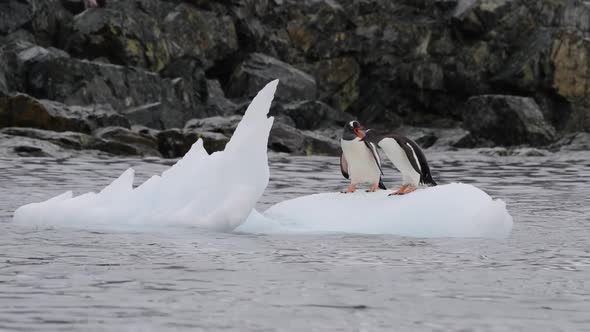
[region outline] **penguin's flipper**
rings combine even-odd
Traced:
[[[345,153],[342,153],[340,159],[340,166],[342,175],[347,179],[349,179],[348,163],[344,154]]]
[[[385,175],[384,174],[381,167],[380,157],[374,143],[363,140],[363,141],[367,147],[371,152],[376,163],[379,169],[381,175]]]

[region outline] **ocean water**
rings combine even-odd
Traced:
[[[590,331],[590,152],[549,154],[539,157],[497,156],[475,151],[427,152],[435,178],[439,183],[462,182],[476,185],[494,197],[505,199],[516,224],[509,239],[429,239],[359,235],[259,235],[204,232],[198,229],[112,232],[62,228],[17,226],[11,223],[12,211],[22,204],[43,200],[72,188],[76,193],[99,190],[132,165],[140,182],[168,167],[171,161],[83,157],[59,160],[32,158],[0,158],[0,330],[48,331],[414,331]],[[338,158],[271,155],[271,182],[259,205],[261,211],[279,201],[313,193],[341,190],[347,185],[339,173]],[[387,163],[386,184],[393,189],[399,184],[399,176]]]

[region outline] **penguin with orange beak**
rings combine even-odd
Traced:
[[[355,191],[357,185],[367,183],[371,185],[369,192],[375,192],[378,188],[382,189],[386,189],[381,178],[383,174],[381,166],[380,158],[374,143],[364,140],[365,136],[365,132],[358,121],[351,121],[344,126],[341,142],[342,154],[340,160],[340,165],[342,174],[346,179],[350,179],[350,184],[345,192],[350,193]]]

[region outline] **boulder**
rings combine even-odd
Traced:
[[[127,128],[119,127],[104,127],[94,132],[94,136],[109,143],[108,149],[105,147],[103,151],[114,154],[125,154],[145,156],[153,156],[162,157],[158,150],[158,144],[157,139],[151,136],[139,134]]]
[[[57,132],[46,130],[30,128],[20,128],[11,127],[7,128],[0,129],[0,134],[22,137],[26,137],[39,140],[50,142],[65,149],[75,150],[94,149],[101,145],[101,140],[97,138],[87,134],[76,132],[67,131],[65,132]]]
[[[171,54],[179,57],[186,56],[199,57],[203,59],[206,68],[212,67],[215,63],[224,59],[238,50],[238,43],[236,29],[230,16],[205,10],[199,9],[192,5],[181,3],[166,15],[162,23],[163,28],[166,38],[169,42]]]
[[[163,157],[168,158],[178,158],[184,156],[189,151],[191,147],[198,139],[202,139],[205,150],[210,154],[224,149],[226,144],[229,142],[229,138],[223,134],[216,132],[199,131],[194,129],[187,129],[183,130],[177,129],[171,129],[160,132],[157,136],[159,149]]]
[[[280,85],[275,95],[275,99],[280,101],[311,100],[315,99],[317,94],[317,88],[315,79],[310,75],[286,63],[272,57],[258,53],[252,53],[235,70],[230,79],[227,91],[229,96],[233,98],[242,97],[246,97],[250,98],[254,97],[259,90],[269,82],[275,79],[280,79]]]
[[[184,131],[189,131],[194,130],[200,132],[215,132],[223,134],[229,136],[231,136],[237,127],[243,116],[237,115],[225,117],[218,116],[201,119],[192,119],[187,122],[184,127]]]
[[[318,99],[341,111],[348,111],[358,99],[359,95],[359,80],[361,73],[360,67],[356,60],[352,57],[340,57],[338,58],[326,59],[310,63],[297,65],[303,69],[303,70],[313,74],[318,86]]]
[[[72,131],[88,133],[97,128],[107,126],[120,126],[129,127],[129,123],[126,119],[116,112],[108,105],[74,106],[68,106],[57,102],[46,100],[38,100],[22,93],[12,96],[0,97],[0,128],[5,127],[29,127],[57,131]]]
[[[28,83],[27,82],[31,68],[37,63],[57,58],[67,58],[70,56],[63,51],[52,47],[45,48],[37,45],[31,41],[35,38],[27,32],[20,30],[8,37],[4,44],[0,45],[0,65],[3,69],[6,85],[8,91],[17,91],[21,92],[26,91]]]
[[[34,8],[30,1],[0,1],[0,35],[5,35],[17,30],[31,20],[34,16]]]
[[[501,95],[483,95],[470,98],[465,105],[464,114],[464,125],[474,138],[488,140],[502,146],[508,146],[525,144],[535,146],[546,145],[554,141],[556,134],[552,126],[545,122],[542,113],[533,99],[521,97]]]
[[[304,130],[313,130],[318,129],[321,127],[330,127],[332,126],[341,127],[346,123],[353,120],[353,118],[350,114],[336,110],[324,103],[319,101],[299,101],[291,103],[275,105],[271,111],[271,115],[285,115],[291,118],[294,122],[296,128]]]
[[[313,155],[318,155],[339,156],[342,152],[340,144],[338,140],[332,139],[322,135],[316,132],[307,131],[303,131],[304,141],[304,148],[303,153],[308,156]]]
[[[302,154],[304,149],[304,137],[300,131],[293,127],[280,123],[275,123],[270,132],[268,143],[268,147],[274,151],[279,152],[291,153],[298,154]]]
[[[209,113],[209,108],[205,105],[208,97],[208,85],[201,61],[194,58],[185,57],[171,62],[160,74],[162,77],[169,78],[173,80],[178,98],[181,100],[186,108],[191,109],[202,117],[218,115]]]
[[[191,145],[188,143],[186,137],[181,129],[170,129],[159,132],[157,135],[158,147],[159,151],[164,158],[178,158],[183,156],[189,150]]]
[[[170,61],[171,57],[168,45],[165,38],[162,38],[163,33],[157,19],[137,8],[132,2],[124,1],[115,3],[115,7],[107,9],[92,9],[84,11],[74,18],[66,49],[73,56],[92,60],[102,57],[106,58],[109,62],[120,65],[145,67],[153,71],[158,71],[164,68]]]
[[[192,99],[192,94],[186,93],[181,79],[171,79],[163,78],[156,74],[138,69],[68,58],[56,58],[41,62],[34,65],[29,76],[29,89],[31,94],[39,98],[55,100],[70,105],[109,104],[117,111],[123,111],[160,103],[157,111],[161,113],[153,116],[161,127],[180,127],[189,119],[201,116],[204,108],[199,107],[201,101]]]
[[[46,47],[53,46],[62,47],[65,43],[73,20],[73,16],[62,4],[62,0],[32,0],[32,5],[35,13],[31,21],[27,24],[26,28],[35,36],[35,41],[40,45]]]
[[[226,97],[224,92],[219,81],[217,80],[207,80],[207,87],[206,106],[207,110],[206,112],[209,116],[222,115],[226,115],[234,113],[238,109],[238,105],[237,105]]]
[[[339,155],[341,151],[339,142],[317,133],[309,131],[302,131],[281,122],[274,124],[269,137],[268,147],[274,151],[303,155]]]
[[[105,10],[86,10],[75,17],[68,44],[68,51],[75,56],[90,59],[105,57],[112,63],[121,65],[142,67],[154,71],[161,71],[173,60],[184,57],[194,57],[202,59],[208,67],[237,50],[237,36],[233,22],[229,16],[200,9],[189,4],[152,0],[143,0],[139,2],[127,1],[112,2]]]
[[[58,158],[62,159],[71,157],[72,153],[52,143],[45,141],[31,138],[0,134],[0,156],[5,157],[12,157],[16,156],[21,157],[41,157]]]
[[[184,133],[186,141],[186,144],[190,150],[190,146],[199,139],[203,139],[203,145],[206,151],[210,154],[215,152],[224,150],[226,144],[230,141],[230,137],[218,132],[200,131],[196,129],[191,129],[187,130],[185,129]]]
[[[566,135],[556,142],[550,146],[550,149],[554,151],[560,150],[567,151],[590,151],[590,133],[584,132],[578,132],[572,133]]]
[[[127,143],[122,143],[115,140],[106,140],[86,134],[77,132],[57,132],[39,129],[29,128],[12,128],[5,128],[0,130],[0,136],[7,136],[14,139],[10,140],[18,143],[13,146],[15,146],[17,154],[31,156],[57,156],[56,152],[61,155],[66,151],[95,150],[108,153],[114,155],[121,155],[125,156],[136,155],[143,155],[142,150],[138,149],[134,146]],[[24,144],[17,141],[24,141]],[[54,147],[59,147],[58,151]]]
[[[137,125],[145,126],[149,128],[160,130],[167,128],[179,127],[182,120],[177,118],[178,114],[177,110],[172,106],[168,104],[163,104],[161,101],[127,109],[120,113],[131,123]]]

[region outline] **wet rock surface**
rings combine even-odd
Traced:
[[[527,144],[538,146],[548,145],[554,141],[556,135],[553,127],[545,122],[543,115],[535,101],[531,98],[500,95],[484,95],[470,98],[465,105],[464,116],[465,129],[469,130],[475,139],[488,140],[496,145],[507,146]]]
[[[112,144],[111,153],[179,157],[200,137],[209,153],[223,148],[249,101],[268,80],[281,79],[271,113],[278,118],[268,147],[277,151],[300,154],[338,154],[340,129],[346,122],[356,118],[367,127],[406,134],[428,149],[512,146],[544,146],[584,150],[585,134],[590,131],[590,23],[590,10],[585,1],[521,0],[504,1],[468,0],[389,1],[383,0],[182,1],[178,0],[104,1],[95,9],[82,0],[0,0],[0,127],[27,127],[57,132],[78,132]],[[14,136],[37,141],[57,142],[49,135],[32,137],[7,135],[15,143]],[[96,136],[106,127],[121,127],[109,138]],[[21,153],[46,153],[31,146],[30,152],[23,146]],[[143,126],[148,139],[131,127]]]

